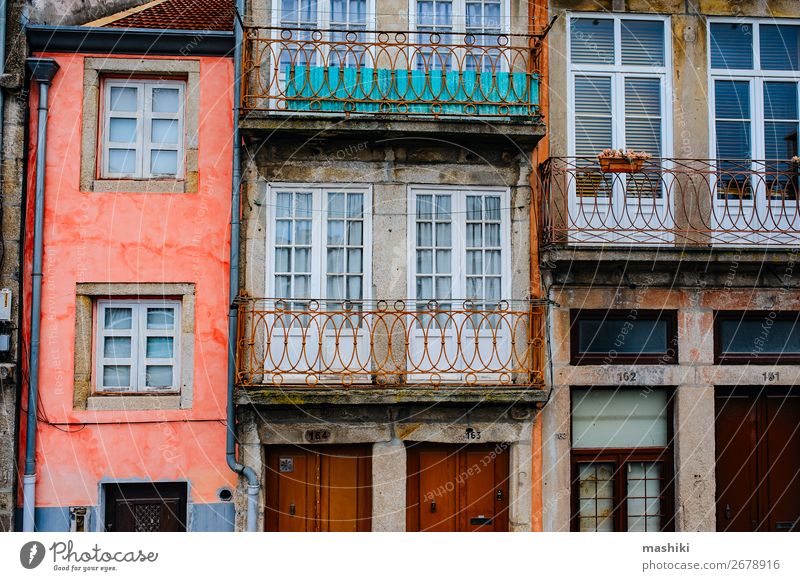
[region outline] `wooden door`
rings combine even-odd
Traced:
[[[508,448],[506,444],[466,445],[409,444],[407,460],[407,531],[461,532],[484,531],[508,531],[508,497],[509,459]]]
[[[371,446],[322,446],[312,447],[290,446],[268,447],[267,458],[266,492],[267,500],[265,526],[268,531],[323,532],[350,532],[369,531],[371,527]]]
[[[717,531],[777,531],[800,530],[800,392],[795,388],[739,388],[718,388],[716,396],[716,437]]]
[[[179,483],[140,483],[135,484],[110,484],[105,486],[106,503],[105,530],[109,532],[184,532],[186,527],[187,485]]]

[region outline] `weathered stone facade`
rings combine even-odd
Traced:
[[[721,365],[714,361],[714,310],[795,311],[800,307],[800,285],[796,282],[797,252],[778,245],[760,249],[757,244],[733,246],[620,244],[603,246],[554,244],[540,249],[543,285],[551,302],[548,325],[553,393],[543,412],[543,519],[545,531],[567,531],[575,527],[571,466],[571,389],[583,387],[604,386],[643,392],[661,387],[675,391],[672,416],[674,467],[674,531],[716,531],[715,428],[715,386],[792,386],[798,382],[798,367],[789,365],[765,366]],[[772,19],[800,17],[800,5],[790,1],[647,1],[550,1],[551,16],[559,16],[549,35],[549,145],[551,156],[569,156],[569,130],[568,15],[573,12],[626,14],[631,13],[670,16],[671,68],[667,71],[673,94],[667,96],[672,147],[662,157],[705,160],[711,155],[707,18],[713,16]],[[678,362],[658,365],[571,365],[571,310],[604,309],[678,311]]]
[[[5,73],[0,81],[3,93],[3,144],[2,151],[0,215],[2,219],[2,244],[0,252],[0,287],[12,290],[11,323],[1,323],[4,332],[11,335],[11,349],[0,358],[0,449],[0,531],[14,530],[15,522],[15,507],[17,475],[17,430],[19,414],[19,398],[21,379],[18,364],[24,352],[19,346],[17,333],[20,325],[21,260],[20,249],[23,235],[22,218],[24,213],[25,187],[23,176],[25,161],[25,132],[27,92],[24,82],[25,41],[19,25],[25,2],[9,2],[7,12],[6,50]]]

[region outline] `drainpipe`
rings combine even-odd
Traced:
[[[55,60],[48,58],[29,58],[26,63],[32,74],[33,80],[38,83],[39,91],[36,166],[34,224],[34,236],[30,333],[28,400],[25,463],[23,482],[23,532],[33,532],[35,525],[36,448],[39,366],[42,270],[46,147],[47,143],[48,93],[50,84],[59,67]]]
[[[235,40],[234,55],[233,129],[233,155],[231,205],[230,276],[228,348],[227,417],[226,458],[229,468],[247,480],[247,532],[257,531],[259,494],[260,487],[257,475],[253,469],[238,462],[236,458],[236,442],[235,437],[236,421],[234,391],[236,368],[236,343],[238,328],[238,310],[235,300],[238,295],[239,283],[239,254],[241,198],[241,138],[239,128],[239,109],[241,90],[241,83],[243,31],[240,18],[244,11],[244,0],[236,0],[237,14],[234,19]]]

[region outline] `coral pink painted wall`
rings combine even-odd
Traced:
[[[84,55],[43,54],[56,60],[61,67],[50,90],[46,176],[40,380],[41,404],[37,453],[38,471],[36,506],[97,505],[100,479],[189,480],[191,503],[218,502],[216,491],[224,485],[235,485],[236,477],[227,467],[225,459],[228,287],[233,63],[225,58],[195,57],[200,62],[199,185],[197,194],[85,193],[79,189]],[[76,282],[137,282],[187,282],[196,284],[196,312],[193,408],[189,410],[88,412],[73,409],[73,365]],[[37,91],[31,94],[28,214],[26,238],[25,301],[30,306]],[[25,316],[26,352],[29,344],[29,309]]]

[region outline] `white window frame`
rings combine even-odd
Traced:
[[[316,28],[320,30],[330,30],[332,9],[331,8],[331,0],[317,0],[317,17]],[[375,4],[376,0],[367,0],[366,28],[368,32],[376,29],[376,9]],[[282,9],[280,1],[276,0],[277,5],[272,11],[272,28],[282,28]]]
[[[109,78],[103,81],[103,88],[101,175],[101,179],[182,179],[184,175],[185,137],[185,98],[186,82],[177,80],[143,79],[130,80]],[[125,143],[114,143],[110,141],[110,120],[112,116],[116,118],[128,118],[137,120],[137,139],[135,144]],[[162,144],[154,144],[151,137],[152,123],[153,119],[178,120],[178,143],[175,147]],[[176,175],[150,173],[150,152],[157,149],[177,150]],[[152,91],[157,88],[177,89],[179,93],[179,107],[177,113],[161,113],[152,111]],[[111,149],[136,149],[136,168],[134,173],[112,173],[109,168],[109,153]],[[111,89],[115,87],[119,88],[132,87],[137,88],[137,110],[133,112],[111,112]]]
[[[268,266],[266,270],[266,281],[267,296],[273,298],[299,298],[297,297],[277,297],[275,286],[275,230],[277,218],[277,193],[285,191],[308,193],[312,193],[312,202],[311,279],[309,299],[329,300],[326,294],[327,259],[326,254],[327,245],[326,228],[328,214],[323,204],[324,195],[330,191],[346,193],[358,193],[363,195],[362,270],[362,301],[370,301],[372,297],[372,187],[330,183],[322,184],[296,183],[269,183],[266,187],[266,199],[268,203],[267,221],[265,229],[266,239],[266,254]],[[341,302],[347,299],[329,299]]]
[[[450,186],[440,185],[412,185],[408,187],[407,200],[408,215],[407,230],[407,254],[408,274],[407,283],[408,297],[413,302],[417,302],[416,289],[417,268],[416,253],[416,195],[451,193],[453,202],[451,212],[453,228],[451,233],[452,247],[452,274],[451,299],[434,299],[440,302],[453,302],[455,308],[459,308],[458,302],[466,299],[467,260],[466,231],[466,196],[471,195],[500,195],[501,232],[501,302],[512,300],[511,256],[512,252],[510,193],[510,188],[455,185]]]
[[[466,34],[466,24],[467,20],[466,7],[466,0],[453,0],[452,25],[450,32],[456,34]],[[501,13],[500,34],[509,34],[511,30],[511,19],[510,0],[501,0]],[[409,28],[412,32],[417,30],[417,8],[418,0],[409,0]]]
[[[148,300],[104,299],[96,301],[96,337],[94,349],[95,364],[95,393],[123,393],[127,394],[144,393],[180,393],[181,377],[180,359],[181,345],[181,300],[164,300],[158,299]],[[130,308],[132,312],[132,325],[130,330],[109,331],[104,328],[105,312],[106,308]],[[175,312],[174,328],[170,330],[147,329],[147,307],[173,308]],[[103,385],[103,368],[107,365],[129,365],[131,369],[131,387],[108,386]],[[104,357],[104,338],[113,336],[131,337],[131,357],[123,359],[108,358]],[[148,337],[173,337],[173,358],[146,358],[146,343]],[[146,365],[172,365],[172,386],[146,387]]]
[[[584,76],[607,77],[611,78],[612,131],[612,148],[628,148],[625,144],[625,109],[624,88],[625,78],[653,78],[661,80],[661,120],[662,130],[661,157],[670,158],[673,149],[672,124],[672,71],[671,20],[669,16],[651,14],[601,14],[594,12],[569,12],[566,38],[567,50],[568,83],[567,92],[568,114],[567,124],[568,136],[568,156],[576,156],[575,89],[575,76]],[[621,59],[621,20],[660,21],[664,23],[664,67],[646,66],[623,65]],[[614,20],[614,64],[573,64],[571,57],[571,29],[573,20],[584,18]]]
[[[750,120],[751,160],[766,160],[765,114],[763,93],[765,82],[793,82],[797,84],[798,100],[800,96],[800,71],[763,70],[761,67],[760,24],[781,25],[800,25],[800,19],[775,19],[711,17],[707,19],[706,32],[708,43],[707,51],[709,124],[709,150],[711,159],[717,159],[716,140],[715,82],[719,80],[740,81],[747,81],[749,85],[750,103]],[[753,29],[753,69],[723,69],[711,67],[711,24],[749,24]],[[797,103],[800,111],[800,99]]]

